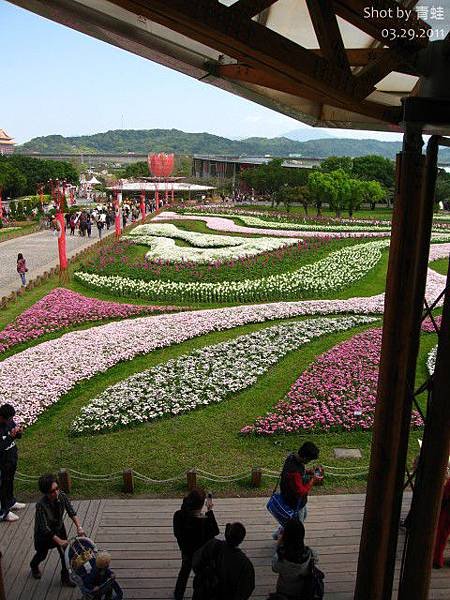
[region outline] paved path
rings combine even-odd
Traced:
[[[27,279],[32,279],[58,265],[58,254],[57,239],[49,229],[40,232],[16,238],[0,243],[0,297],[5,296],[21,287],[20,278],[16,270],[17,254],[22,253],[26,259],[28,268]],[[92,229],[91,238],[81,236],[77,234],[73,236],[67,235],[67,253],[68,259],[81,250],[95,243],[98,239],[98,231],[96,227]],[[114,226],[109,231],[105,231],[102,237],[114,233]]]
[[[131,498],[83,501],[75,503],[79,517],[88,535],[94,539],[100,548],[111,552],[113,568],[128,600],[160,600],[172,598],[173,589],[180,564],[180,555],[172,531],[172,514],[180,505],[180,499],[135,499]],[[351,600],[353,596],[365,495],[313,495],[309,500],[306,527],[306,543],[319,552],[320,567],[325,573],[325,598],[332,600]],[[17,523],[0,523],[0,549],[3,554],[3,568],[7,600],[78,600],[80,592],[59,587],[60,572],[56,551],[52,551],[43,567],[43,577],[39,582],[30,577],[29,563],[33,553],[32,547],[34,507],[29,505]],[[214,508],[221,532],[228,521],[239,520],[246,524],[247,534],[243,547],[255,566],[256,588],[251,600],[264,600],[275,589],[276,577],[271,570],[271,558],[275,549],[275,542],[270,538],[275,524],[265,508],[266,498],[217,498]],[[432,572],[430,599],[448,599],[450,595],[450,568]],[[398,581],[399,563],[405,535],[400,533],[394,580]],[[408,508],[411,494],[406,494],[403,515]],[[191,580],[185,598],[192,598]],[[69,537],[74,534],[73,527],[69,531]]]

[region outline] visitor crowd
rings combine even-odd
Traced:
[[[240,548],[246,536],[246,526],[238,521],[226,523],[223,539],[217,539],[220,531],[214,512],[213,496],[196,487],[183,499],[181,507],[173,516],[173,532],[181,553],[181,566],[176,582],[173,596],[175,600],[183,600],[190,574],[193,570],[193,600],[248,600],[255,589],[255,570],[251,561]],[[280,523],[273,536],[277,543],[272,559],[272,569],[278,576],[275,591],[269,595],[268,600],[319,600],[324,594],[324,574],[316,567],[319,560],[317,552],[305,544],[305,529],[308,495],[313,486],[323,481],[323,469],[317,465],[311,469],[306,466],[319,458],[319,449],[311,442],[305,442],[299,450],[286,458],[279,480],[267,507]],[[98,552],[93,545],[92,550],[74,551],[74,543],[90,542],[68,497],[59,487],[58,481],[54,475],[46,474],[39,477],[38,486],[42,495],[35,508],[34,542],[35,553],[30,563],[32,578],[41,579],[40,565],[46,558],[49,551],[56,548],[61,562],[61,584],[69,588],[79,585],[84,596],[92,599],[121,600],[124,594],[110,567],[111,557],[107,552]],[[12,511],[23,509],[26,505],[17,501],[14,495],[14,480],[18,459],[16,440],[22,436],[22,428],[14,422],[15,408],[8,403],[0,406],[0,520],[12,522],[20,518]],[[436,569],[444,566],[444,552],[450,532],[450,477],[445,485],[436,541],[433,565]],[[69,540],[64,521],[66,515],[73,521],[78,536],[74,540]],[[279,483],[280,493],[276,492]]]

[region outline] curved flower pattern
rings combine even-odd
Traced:
[[[349,286],[367,274],[381,259],[383,249],[389,245],[388,239],[346,247],[331,253],[325,258],[315,263],[306,265],[293,272],[269,276],[251,280],[225,281],[217,283],[160,281],[148,281],[136,280],[119,276],[104,276],[81,272],[75,273],[74,278],[95,289],[111,291],[119,295],[141,297],[161,301],[185,301],[190,300],[200,302],[247,302],[269,300],[280,300],[311,294],[338,290]]]
[[[302,240],[287,238],[279,238],[268,237],[254,238],[208,234],[188,231],[180,229],[172,224],[156,224],[152,223],[138,226],[123,238],[137,244],[148,245],[151,249],[146,254],[146,260],[163,260],[173,262],[182,262],[186,261],[200,263],[212,263],[216,261],[236,260],[279,249],[290,245],[294,245]],[[179,239],[189,242],[193,247],[182,247],[175,244],[175,239]]]
[[[150,421],[166,415],[177,415],[209,404],[221,402],[231,395],[251,386],[276,363],[287,354],[317,337],[373,322],[375,318],[355,316],[335,319],[321,318],[269,327],[237,338],[233,340],[206,347],[134,375],[106,389],[102,394],[81,410],[81,414],[74,422],[71,429],[74,434],[98,432]]]
[[[184,309],[179,307],[163,306],[143,306],[105,301],[87,297],[80,294],[64,288],[55,288],[5,327],[0,333],[0,353],[16,345],[61,329],[85,322],[119,318],[128,318],[132,316],[160,312],[179,311]]]
[[[0,362],[0,397],[16,406],[19,421],[26,425],[32,424],[44,410],[56,402],[79,382],[109,369],[118,363],[155,350],[173,345],[215,331],[225,330],[247,324],[314,314],[377,312],[382,312],[383,298],[378,297],[357,299],[264,304],[168,314],[109,323],[84,330],[67,333],[60,338],[47,341],[16,354]],[[32,377],[28,376],[31,364],[33,369]]]
[[[376,397],[382,329],[375,329],[355,335],[350,339],[339,344],[317,358],[292,386],[287,396],[277,404],[274,411],[256,421],[254,425],[244,427],[240,432],[244,434],[272,435],[278,433],[288,433],[308,431],[370,430],[373,425]],[[417,411],[413,411],[412,424],[418,426],[423,424]]]
[[[181,214],[170,211],[165,211],[154,217],[151,222],[156,222],[162,220],[200,220],[205,222],[207,227],[212,230],[246,234],[252,234],[288,237],[330,237],[330,231],[324,231],[320,226],[318,230],[309,231],[306,227],[298,230],[292,228],[289,222],[289,229],[279,229],[278,225],[272,228],[264,227],[253,227],[237,225],[231,218],[219,217],[201,214],[195,215]],[[386,237],[388,233],[381,231],[356,231],[352,229],[348,231],[338,231],[333,233],[333,237]]]

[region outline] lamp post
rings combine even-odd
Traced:
[[[146,210],[145,201],[146,199],[145,190],[141,190],[140,197],[140,207],[142,222],[144,222],[146,215]]]

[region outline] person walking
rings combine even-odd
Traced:
[[[28,271],[28,269],[26,265],[26,261],[22,253],[18,253],[17,264],[17,271],[21,279],[22,285],[23,286],[27,285],[26,284],[26,274]]]
[[[65,512],[71,518],[76,527],[77,535],[81,536],[85,535],[74,509],[64,492],[59,490],[59,485],[54,475],[46,474],[39,477],[38,486],[43,496],[36,504],[36,508],[34,532],[34,543],[36,552],[30,563],[32,577],[39,580],[42,576],[38,565],[46,559],[49,550],[57,548],[61,562],[61,585],[67,587],[77,587],[70,578],[64,559],[64,549],[68,545],[67,534],[64,522]]]
[[[311,560],[318,564],[318,556],[316,552],[304,544],[305,531],[304,526],[301,522],[296,519],[290,519],[286,524],[279,539],[277,549],[273,557],[272,564],[272,570],[278,574],[278,578],[276,588],[276,593],[281,595],[287,600],[300,600],[307,597],[306,592],[306,579],[311,575]]]
[[[209,495],[206,504],[206,511],[204,515],[202,511],[205,501],[206,496],[204,490],[198,489],[193,489],[183,500],[181,509],[175,512],[173,519],[173,529],[182,557],[182,562],[176,583],[174,594],[175,600],[182,600],[184,596],[185,590],[192,566],[192,558],[195,552],[209,540],[214,537],[220,532],[214,515],[212,498]]]
[[[92,230],[92,219],[90,214],[88,212],[86,222],[86,227],[88,238],[92,237],[91,236]]]
[[[192,600],[247,600],[251,595],[255,587],[255,574],[252,562],[239,547],[247,535],[243,523],[236,522],[227,524],[225,530],[225,541],[213,539],[208,542],[194,554],[192,563],[195,575],[193,584],[194,590]]]
[[[281,494],[287,505],[294,510],[298,511],[298,519],[303,522],[306,519],[308,494],[314,485],[322,481],[323,477],[315,473],[315,471],[307,471],[306,464],[313,460],[317,459],[319,455],[319,450],[315,444],[311,442],[306,442],[300,448],[297,453],[290,454],[286,459],[280,477],[280,488]]]
[[[18,452],[16,444],[16,440],[20,438],[22,434],[22,428],[16,424],[13,418],[15,415],[15,410],[13,406],[9,404],[3,404],[0,408],[0,503],[1,510],[0,515],[1,520],[12,522],[20,519],[12,510],[24,509],[27,505],[16,501],[14,494],[14,479],[18,461]]]

